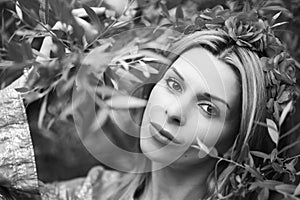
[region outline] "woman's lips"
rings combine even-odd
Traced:
[[[153,122],[150,122],[151,126],[156,130],[156,133],[153,134],[154,137],[164,143],[167,143],[172,142],[176,144],[180,144],[181,143],[177,140],[175,138],[172,134],[162,128],[163,127],[158,124]],[[164,138],[167,139],[167,141],[165,140],[164,139]],[[163,138],[161,138],[162,136]],[[160,135],[157,135],[158,134]]]

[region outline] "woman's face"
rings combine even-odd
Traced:
[[[140,144],[143,152],[151,161],[162,162],[167,164],[176,163],[182,163],[188,165],[193,165],[201,162],[198,152],[200,151],[190,146],[197,143],[197,136],[208,148],[215,147],[220,152],[225,152],[232,144],[238,129],[240,108],[240,89],[238,80],[236,75],[230,66],[217,58],[203,48],[194,48],[185,52],[172,64],[163,77],[156,85],[151,92],[148,103],[145,110],[142,123]]]

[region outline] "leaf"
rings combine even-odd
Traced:
[[[181,6],[178,6],[176,9],[175,15],[177,23],[179,20],[179,19],[183,19],[184,17],[183,11]]]
[[[277,11],[281,11],[289,13],[289,11],[285,8],[281,6],[265,6],[267,7],[263,7],[262,10],[266,10]]]
[[[213,18],[204,14],[201,14],[198,16],[206,20],[213,20]]]
[[[107,67],[111,60],[114,55],[114,53],[112,52],[104,52],[112,45],[109,43],[107,43],[95,48],[86,55],[82,62],[83,65],[88,65],[98,72],[103,72]]]
[[[120,63],[127,72],[129,69],[129,65],[126,61],[122,60],[117,61],[120,62]]]
[[[19,18],[19,19],[23,20],[23,15],[22,11],[20,7],[20,5],[18,1],[16,1],[16,3],[15,7],[16,13]]]
[[[275,143],[277,147],[278,144],[279,134],[276,124],[273,120],[269,119],[266,119],[266,120],[268,127],[268,131],[269,135],[274,143]]]
[[[258,178],[259,180],[263,180],[263,178],[261,174],[260,175],[260,171],[259,173],[255,168],[250,167],[249,165],[245,165],[246,170],[250,172],[253,176],[254,177]]]
[[[114,90],[114,88],[106,86],[100,86],[95,88],[95,92],[98,94],[100,94],[102,99],[105,99],[112,96],[114,94],[118,94],[120,93],[116,90]]]
[[[257,157],[263,158],[265,160],[269,159],[271,157],[267,154],[259,151],[250,151],[251,154]]]
[[[198,155],[199,158],[203,158],[208,155],[214,158],[217,158],[218,156],[218,152],[216,148],[215,147],[209,148],[201,141],[199,137],[196,138],[197,142],[197,145],[193,145],[191,146],[199,150]]]
[[[292,160],[291,162],[287,163],[284,165],[286,169],[293,173],[295,173],[296,172],[295,165],[297,163],[297,159]]]
[[[163,14],[165,14],[167,18],[170,18],[170,15],[168,10],[165,4],[160,2],[159,3],[159,4],[162,10]]]
[[[277,23],[271,26],[271,28],[273,28],[286,24],[290,22],[279,22],[281,23]]]
[[[293,194],[296,196],[300,195],[300,183],[299,183],[296,188]]]
[[[262,188],[262,189],[257,197],[257,200],[268,200],[269,196],[269,189],[267,188]]]
[[[38,126],[39,128],[43,128],[43,122],[46,112],[48,97],[48,95],[45,96],[40,109],[38,120]]]
[[[25,87],[21,87],[19,88],[15,88],[16,91],[20,93],[24,93],[29,92],[29,89]]]
[[[141,83],[142,83],[142,80],[141,80],[137,77],[128,71],[122,69],[118,69],[116,72],[116,73],[120,78],[118,82],[123,81],[122,79],[126,79],[127,80],[136,82]]]
[[[212,148],[211,149],[209,153],[210,156],[214,158],[217,158],[218,156],[218,152],[216,148],[214,147]]]
[[[275,186],[275,189],[279,191],[291,194],[293,194],[296,188],[296,186],[291,184],[283,184]]]
[[[73,9],[72,12],[73,15],[81,18],[88,16],[88,14],[84,8],[76,8],[78,9]],[[106,10],[106,8],[104,7],[90,7],[95,13],[97,16],[102,15],[104,15]]]
[[[270,155],[270,161],[272,162],[277,158],[278,152],[276,148],[274,149],[273,149]]]
[[[274,20],[275,20],[281,15],[282,11],[280,11],[271,18]]]
[[[199,137],[197,137],[196,141],[197,139],[197,143],[198,145],[200,150],[202,150],[207,154],[209,154],[209,150],[207,146],[201,141]]]
[[[122,56],[121,57],[122,60],[136,60],[141,58],[144,56],[142,54],[132,53],[134,54],[130,54]],[[117,61],[121,58],[118,57],[113,59],[115,60],[113,61],[117,60]]]
[[[157,61],[158,61],[158,59],[149,57],[145,57],[140,60],[142,60],[146,62]]]
[[[271,180],[267,180],[263,181],[259,181],[252,183],[249,189],[251,190],[257,188],[255,187],[268,188],[270,190],[274,190],[276,185],[280,184],[282,182]]]
[[[149,50],[141,50],[140,53],[145,56],[151,57],[152,58],[157,59],[158,62],[164,64],[168,65],[168,67],[171,63],[170,59],[169,59],[166,57],[162,55]]]
[[[254,160],[250,152],[248,154],[249,159],[249,163],[250,167],[254,167]]]
[[[140,60],[138,61],[140,65],[141,70],[142,68],[143,75],[147,78],[151,77],[150,76],[150,74],[148,66],[146,65],[147,64]]]
[[[91,20],[92,24],[96,26],[99,33],[101,34],[103,32],[104,28],[104,26],[99,19],[99,18],[95,12],[95,11],[85,4],[83,4],[83,7]]]
[[[147,68],[147,71],[152,74],[157,74],[160,72],[158,70],[148,64],[141,61],[138,62],[144,63],[141,65],[144,65],[145,68]]]
[[[119,96],[115,96],[105,101],[105,102],[110,108],[117,109],[123,109],[136,108],[145,107],[147,103],[147,101],[143,99],[142,99],[127,95],[117,95]]]
[[[286,106],[282,112],[282,113],[279,120],[279,125],[280,127],[283,123],[287,115],[291,110],[291,108],[293,104],[293,103],[291,100]]]
[[[272,162],[271,165],[274,170],[279,173],[283,173],[284,172],[283,169],[278,163]]]
[[[39,15],[41,19],[41,22],[44,24],[48,24],[49,14],[49,0],[40,0],[40,4]]]
[[[106,108],[103,108],[105,109],[101,109],[100,112],[99,110],[91,126],[91,131],[95,131],[102,127],[102,126],[105,122],[109,115],[110,110]]]

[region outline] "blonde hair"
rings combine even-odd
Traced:
[[[206,30],[204,31],[199,31],[186,36],[175,44],[172,47],[169,51],[173,61],[184,52],[193,48],[203,48],[211,52],[215,56],[232,67],[232,68],[237,74],[239,78],[241,86],[241,106],[242,108],[240,126],[232,149],[231,158],[232,159],[238,162],[242,162],[245,156],[241,156],[244,149],[253,144],[260,145],[256,142],[261,141],[260,127],[256,127],[256,121],[261,121],[264,116],[266,101],[265,99],[266,95],[264,75],[263,71],[262,64],[259,58],[258,53],[244,47],[238,46],[227,33],[221,30]],[[116,194],[115,198],[122,199],[128,199],[142,183],[142,182],[147,180],[151,174],[147,173],[148,174],[128,174],[118,190],[119,194]],[[226,177],[233,171],[228,171],[221,170],[217,176],[222,184],[218,188],[219,192],[224,193],[228,184]],[[207,196],[213,195],[215,188],[212,183],[215,176],[212,175],[208,182],[211,187],[208,188]],[[146,162],[144,168],[147,164]]]

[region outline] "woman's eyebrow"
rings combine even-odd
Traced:
[[[182,79],[183,82],[184,80],[184,79],[180,73],[173,67],[171,68],[177,76],[181,79]]]
[[[219,97],[213,95],[209,93],[206,92],[202,94],[197,94],[196,96],[197,100],[201,100],[203,97],[203,96],[208,100],[209,100],[213,99],[218,101],[226,105],[229,110],[230,110],[230,106],[229,105],[226,101]],[[171,70],[173,70],[174,73],[181,79],[182,79],[183,82],[184,80],[184,79],[180,73],[175,69],[177,68],[172,67]]]
[[[230,106],[229,105],[226,101],[219,97],[213,95],[209,93],[206,92],[202,94],[197,94],[196,96],[197,100],[199,100],[203,99],[204,96],[207,100],[209,100],[213,99],[222,103],[226,105],[229,110],[230,110]]]

